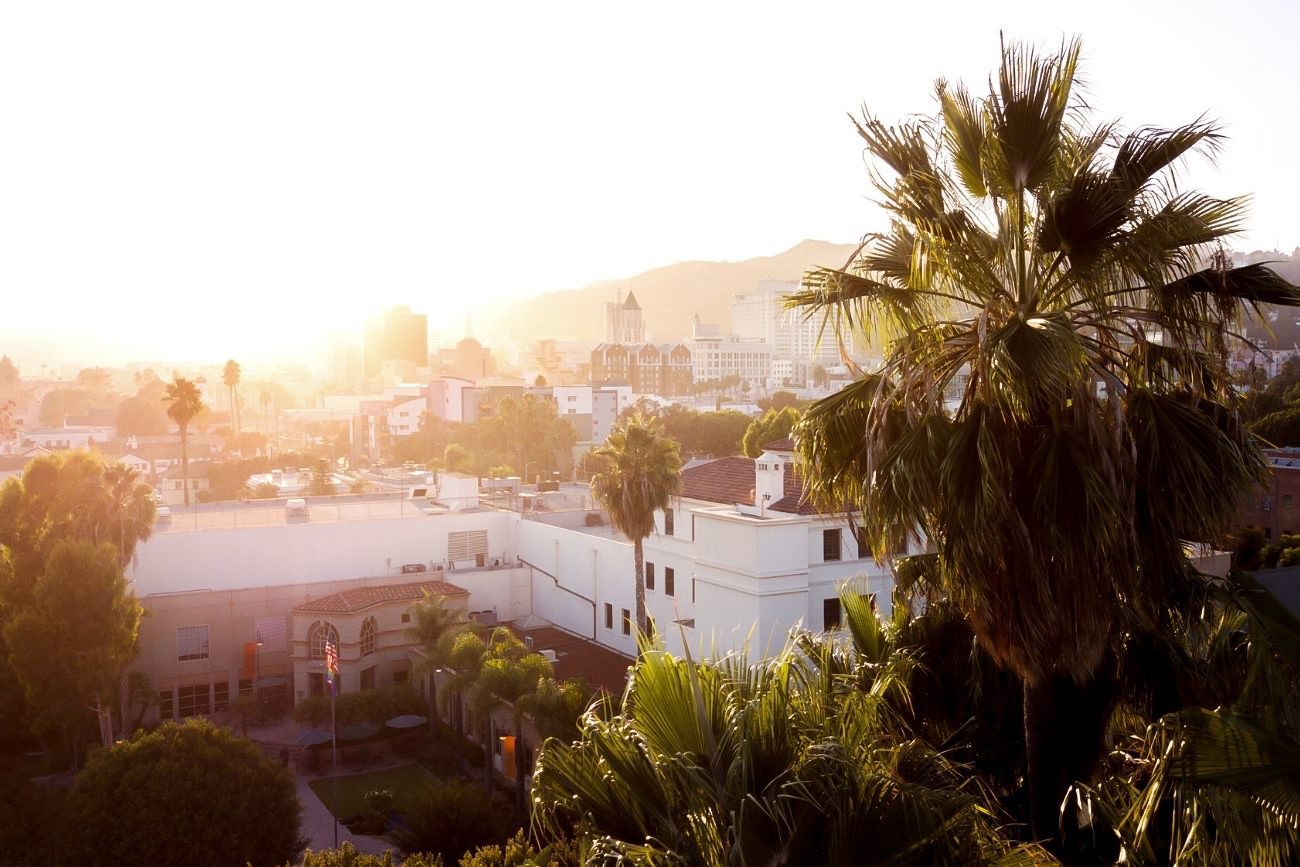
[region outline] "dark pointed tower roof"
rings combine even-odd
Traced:
[[[641,310],[633,292],[629,291],[628,295],[621,307],[626,310]]]

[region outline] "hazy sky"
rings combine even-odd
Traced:
[[[1177,124],[1206,112],[1224,122],[1231,137],[1217,165],[1191,164],[1185,179],[1215,194],[1253,193],[1251,230],[1238,246],[1291,249],[1300,243],[1300,179],[1297,170],[1300,3],[954,3],[950,4],[492,3],[170,2],[6,3],[0,14],[0,349],[32,361],[44,350],[52,363],[133,358],[218,358],[298,351],[383,303],[408,303],[431,314],[431,328],[462,323],[468,305],[620,276],[685,258],[738,259],[778,252],[807,237],[847,242],[880,224],[866,184],[860,147],[844,115],[865,101],[883,120],[932,109],[932,81],[940,75],[979,86],[997,63],[998,31],[1053,48],[1066,33],[1083,36],[1089,99],[1102,113],[1135,124]]]

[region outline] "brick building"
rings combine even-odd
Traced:
[[[1272,473],[1270,482],[1266,487],[1254,489],[1246,498],[1241,507],[1240,522],[1243,526],[1262,528],[1268,541],[1273,541],[1284,535],[1300,532],[1300,448],[1265,449]]]

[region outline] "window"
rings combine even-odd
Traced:
[[[664,534],[670,536],[674,536],[674,524],[675,526],[674,510],[671,508],[664,510]]]
[[[182,686],[178,688],[177,705],[177,714],[181,718],[211,713],[210,690],[208,684],[190,686]]]
[[[670,567],[666,567],[664,571],[664,595],[671,597],[675,595],[675,570]]]
[[[1282,507],[1285,509],[1289,509],[1293,508],[1293,495],[1287,494],[1282,496]]]
[[[604,608],[604,613],[605,629],[613,629],[613,606],[609,603],[605,603]]]
[[[840,629],[840,597],[832,597],[822,601],[822,629]]]
[[[162,720],[170,720],[174,718],[173,702],[173,690],[169,688],[160,691],[158,699],[160,716]]]
[[[208,625],[199,626],[181,627],[177,628],[177,657],[178,661],[200,660],[209,658],[209,636]]]
[[[360,672],[360,689],[364,691],[371,690],[375,689],[376,673],[377,666],[372,666]]]
[[[655,589],[655,573],[654,564],[650,562],[645,562],[645,585],[646,589],[651,591]]]
[[[410,612],[404,612],[401,616],[401,622],[405,624],[410,622]]]
[[[1265,528],[1264,532],[1266,540],[1272,540],[1272,533],[1271,528]]]
[[[374,653],[376,623],[374,617],[369,617],[363,623],[361,631],[360,646],[360,652],[361,656],[366,656]]]
[[[828,529],[823,531],[823,560],[828,562],[841,560],[841,531],[838,529]]]
[[[325,656],[325,645],[327,638],[331,640],[337,649],[339,643],[337,630],[330,623],[317,621],[311,625],[308,636],[311,660],[323,660]]]
[[[242,678],[238,680],[238,695],[241,697],[251,697],[253,690],[253,681],[250,677],[246,679]]]
[[[629,609],[621,609],[622,619],[622,633],[625,635],[631,635],[631,617]]]
[[[218,681],[213,684],[213,708],[214,712],[220,712],[228,710],[229,706],[229,681]]]
[[[691,584],[691,602],[694,603],[696,602],[696,588],[697,582],[696,578],[692,575]]]
[[[857,555],[858,559],[865,559],[871,557],[870,545],[868,543],[865,528],[858,526],[854,526],[854,533],[857,543]]]
[[[410,672],[408,669],[402,669],[393,672],[393,686],[402,686],[408,684]]]

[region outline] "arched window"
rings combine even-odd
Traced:
[[[376,622],[373,617],[369,617],[363,623],[361,631],[360,644],[360,655],[364,657],[373,653],[375,641]]]
[[[312,624],[308,634],[310,653],[310,658],[314,660],[325,658],[325,646],[327,638],[333,642],[337,649],[339,645],[339,637],[337,629],[329,623],[319,621]]]

